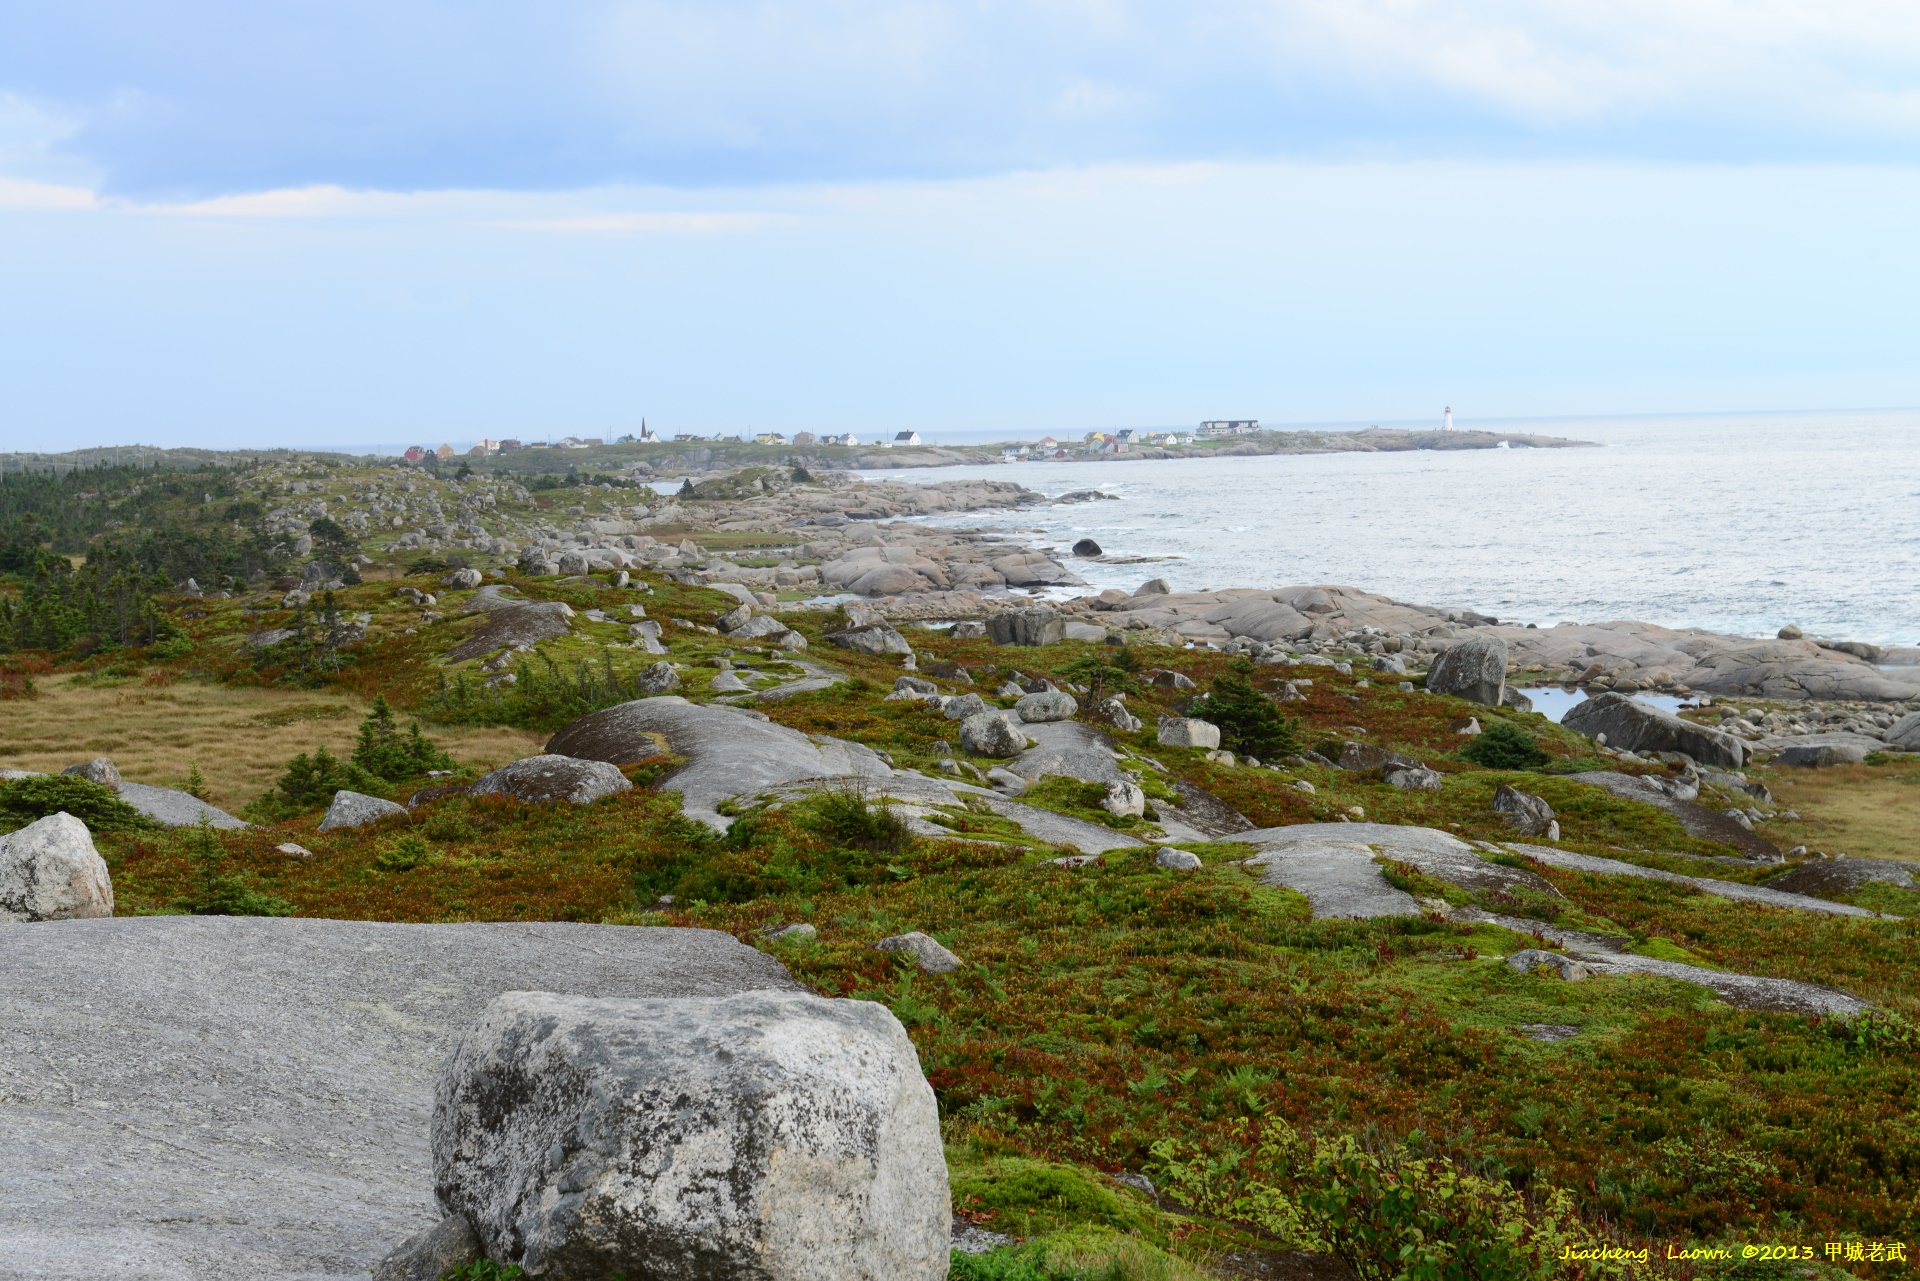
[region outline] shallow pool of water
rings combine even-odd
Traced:
[[[1521,690],[1533,703],[1533,709],[1557,725],[1569,710],[1588,697],[1584,690],[1566,690],[1560,687],[1527,687]],[[1668,712],[1677,712],[1684,702],[1680,697],[1666,695],[1634,694],[1635,699]]]

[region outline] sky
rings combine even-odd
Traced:
[[[1895,0],[692,0],[151,2],[20,0],[0,8],[0,449],[52,450],[113,443],[238,447],[629,433],[887,430],[984,439],[1254,415],[1272,424],[1456,419],[1920,405],[1912,300],[1920,294],[1920,24]]]

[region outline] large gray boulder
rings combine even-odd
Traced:
[[[718,996],[771,987],[797,990],[778,961],[717,931],[556,923],[408,925],[324,920],[171,916],[62,921],[0,931],[0,971],[7,975],[7,1000],[0,1003],[0,1080],[6,1081],[5,1143],[0,1145],[0,1275],[46,1281],[262,1281],[367,1281],[370,1268],[402,1242],[439,1222],[429,1139],[436,1070],[490,999],[507,990],[537,989],[624,998]]]
[[[475,796],[496,794],[531,803],[551,803],[563,801],[576,805],[590,804],[605,797],[632,789],[632,783],[611,763],[549,752],[515,761],[476,780],[469,790]]]
[[[977,755],[1002,759],[1015,756],[1026,749],[1029,740],[1021,725],[1014,716],[1007,712],[989,711],[969,716],[960,722],[960,741],[964,750]]]
[[[1868,748],[1852,744],[1817,743],[1788,746],[1779,753],[1774,763],[1781,766],[1808,768],[1823,768],[1838,765],[1863,763],[1868,753]]]
[[[581,717],[558,731],[545,745],[548,752],[623,765],[666,752],[686,759],[686,763],[661,779],[660,788],[681,791],[684,812],[723,831],[732,820],[716,812],[720,802],[756,794],[804,779],[892,778],[892,770],[868,747],[821,735],[811,736],[724,705],[697,705],[675,695],[636,700]]]
[[[1902,752],[1920,752],[1920,712],[1912,712],[1901,717],[1886,731],[1885,742],[1888,747]]]
[[[934,1281],[946,1277],[952,1212],[935,1100],[904,1028],[882,1004],[771,991],[704,999],[622,1000],[511,991],[494,1000],[451,1055],[438,1078],[433,1123],[435,1190],[445,1208],[466,1215],[493,1259],[515,1262],[546,1281],[598,1281],[607,1276],[764,1278],[768,1281]]]
[[[989,637],[998,645],[1040,646],[1059,642],[1066,638],[1066,620],[1054,609],[1036,607],[997,614],[986,620]]]
[[[643,696],[657,696],[667,694],[680,687],[681,682],[677,673],[670,663],[662,661],[648,666],[635,676],[635,686]]]
[[[1071,720],[1079,710],[1077,702],[1072,695],[1063,691],[1054,690],[1045,692],[1025,695],[1016,702],[1015,711],[1022,721],[1030,723],[1041,723]]]
[[[1544,798],[1522,792],[1504,783],[1496,787],[1491,808],[1497,813],[1502,814],[1506,823],[1520,834],[1527,836],[1543,836],[1557,840],[1559,830],[1555,812]]]
[[[978,693],[969,693],[951,698],[945,706],[944,714],[947,719],[960,720],[988,711],[989,707]]]
[[[403,816],[408,813],[406,807],[385,799],[343,789],[336,792],[329,807],[318,826],[319,831],[360,827],[394,815]]]
[[[0,838],[0,922],[37,922],[112,917],[114,900],[109,870],[95,848],[86,825],[63,810]]]
[[[1458,697],[1483,705],[1498,706],[1503,700],[1509,652],[1505,642],[1496,637],[1476,637],[1452,646],[1433,661],[1425,685],[1430,692]]]
[[[1747,746],[1731,734],[1692,723],[1623,694],[1608,692],[1579,702],[1563,716],[1562,725],[1593,739],[1605,733],[1607,747],[1638,752],[1667,751],[1682,753],[1702,764],[1739,768],[1746,762]]]
[[[905,655],[913,653],[911,645],[897,630],[883,624],[876,624],[828,634],[826,639],[839,647],[874,656],[893,654]]]

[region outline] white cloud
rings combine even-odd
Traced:
[[[0,210],[80,210],[98,208],[98,199],[93,192],[84,188],[37,182],[28,180],[0,177]]]

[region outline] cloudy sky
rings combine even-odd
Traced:
[[[626,431],[914,428],[955,438],[1255,415],[1275,423],[1492,417],[1920,404],[1913,315],[1920,292],[1920,21],[1895,0],[629,0],[287,0],[20,0],[0,8],[0,447],[51,449],[101,443],[345,443]]]

